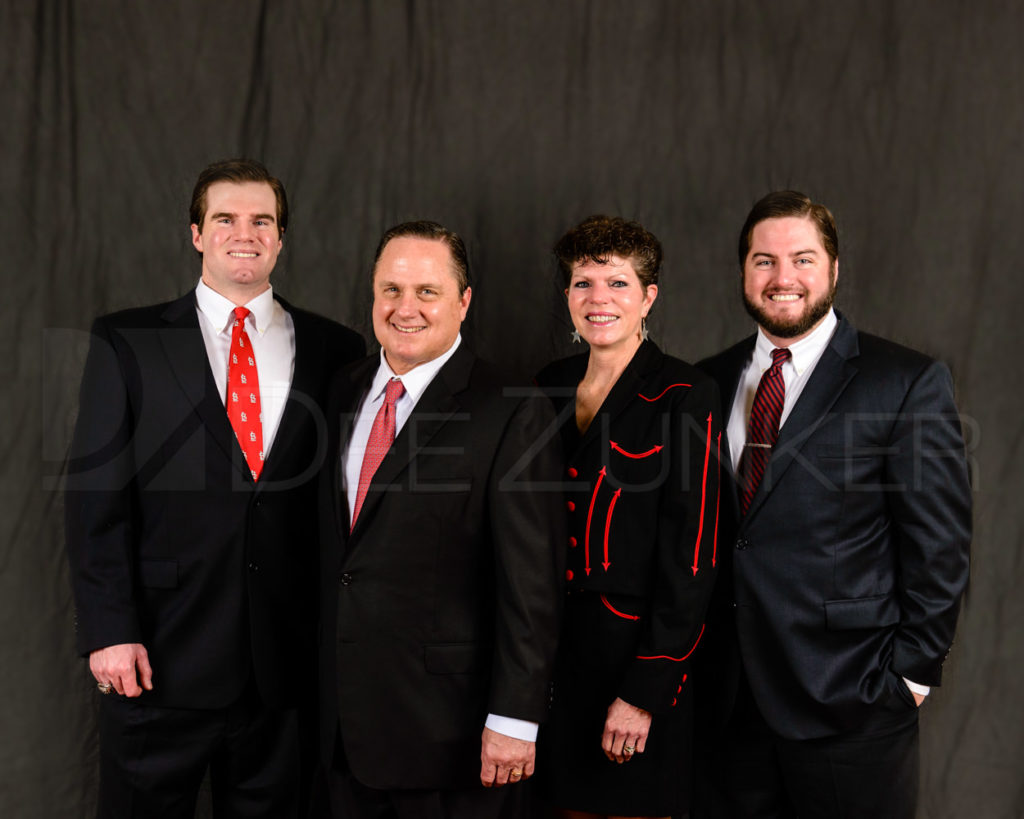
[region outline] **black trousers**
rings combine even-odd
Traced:
[[[101,761],[98,819],[194,819],[199,788],[209,768],[214,816],[218,819],[290,819],[299,815],[299,737],[295,710],[279,711],[265,708],[251,684],[239,699],[226,708],[207,710],[179,709],[149,705],[146,701],[110,695],[101,698],[100,725]]]
[[[865,724],[851,732],[815,740],[789,740],[778,735],[765,723],[744,680],[741,684],[733,717],[722,738],[718,754],[714,754],[721,789],[715,810],[695,808],[694,817],[710,816],[736,819],[915,819],[919,775],[918,712],[912,696],[902,683],[894,681],[894,691]]]
[[[331,815],[335,819],[529,819],[535,815],[532,805],[533,796],[533,783],[528,781],[496,788],[478,788],[438,790],[384,790],[367,787],[355,778],[348,765],[339,734],[336,740],[332,764],[327,776]],[[405,760],[406,764],[414,765],[416,760]],[[400,755],[402,749],[396,749],[396,755]]]

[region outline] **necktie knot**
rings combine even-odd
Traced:
[[[399,378],[393,378],[387,382],[384,399],[386,404],[394,406],[404,393],[404,386]]]
[[[250,315],[250,310],[244,307],[236,307],[233,311],[237,324],[244,325],[245,319]]]
[[[786,361],[790,359],[792,355],[790,350],[787,348],[776,348],[772,350],[772,367],[775,368],[780,367]]]

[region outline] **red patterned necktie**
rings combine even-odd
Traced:
[[[228,367],[227,414],[254,480],[258,480],[264,461],[261,406],[258,376],[253,349],[244,327],[245,320],[251,312],[246,308],[237,306],[234,310],[235,320],[233,325]]]
[[[361,468],[355,503],[351,523],[353,527],[363,504],[371,481],[381,462],[395,440],[396,422],[395,404],[404,393],[404,387],[400,379],[392,378],[387,384],[383,403],[375,417],[368,439]]]
[[[742,514],[746,514],[756,491],[761,481],[779,433],[779,425],[785,398],[785,384],[782,371],[782,364],[791,358],[790,349],[777,348],[772,351],[772,364],[762,377],[756,392],[748,425],[747,438],[740,465],[741,501]]]

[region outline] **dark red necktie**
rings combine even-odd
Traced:
[[[381,462],[394,441],[396,429],[396,416],[395,405],[404,392],[404,387],[399,378],[392,378],[387,384],[383,403],[375,417],[368,439],[361,468],[359,482],[351,522],[353,527],[363,504],[371,481]]]
[[[226,405],[228,416],[254,481],[258,480],[264,461],[261,407],[258,376],[253,349],[243,324],[251,311],[243,307],[236,307],[234,311],[235,321],[233,326],[228,368],[228,384]]]
[[[772,351],[772,364],[762,377],[756,392],[748,425],[747,438],[740,465],[741,511],[745,516],[763,476],[779,433],[779,425],[785,398],[785,385],[781,365],[792,357],[788,348],[777,348]]]

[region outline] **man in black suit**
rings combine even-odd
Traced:
[[[524,785],[534,770],[536,728],[546,712],[558,621],[564,517],[558,486],[560,459],[551,406],[536,390],[510,380],[507,373],[476,358],[459,334],[471,300],[464,244],[456,234],[433,222],[413,222],[390,229],[379,242],[373,275],[373,326],[382,351],[339,374],[332,388],[328,416],[330,444],[321,482],[321,672],[322,754],[328,769],[334,816],[481,819],[526,815]]]
[[[723,740],[711,768],[723,778],[718,811],[699,804],[694,814],[747,817],[914,817],[918,779],[918,707],[941,678],[942,665],[952,641],[968,570],[971,500],[961,429],[947,367],[917,352],[857,331],[832,307],[838,272],[838,237],[830,211],[795,191],[772,192],[754,206],[740,234],[739,252],[745,307],[758,324],[758,333],[700,365],[718,381],[729,417],[727,434],[736,480],[731,498],[735,532],[728,542],[702,659],[718,665],[718,689],[704,695],[705,712],[719,716],[703,741],[708,748]]]
[[[77,609],[77,641],[102,691],[100,817],[192,817],[203,774],[210,772],[215,816],[280,818],[297,815],[301,799],[298,703],[314,691],[315,585],[317,542],[315,481],[326,445],[322,408],[330,373],[365,354],[365,344],[355,332],[276,299],[268,280],[282,246],[288,216],[284,187],[257,161],[235,160],[210,165],[198,178],[191,206],[192,240],[203,261],[198,287],[176,301],[97,318],[81,389],[80,409],[70,459],[66,497],[67,537]]]

